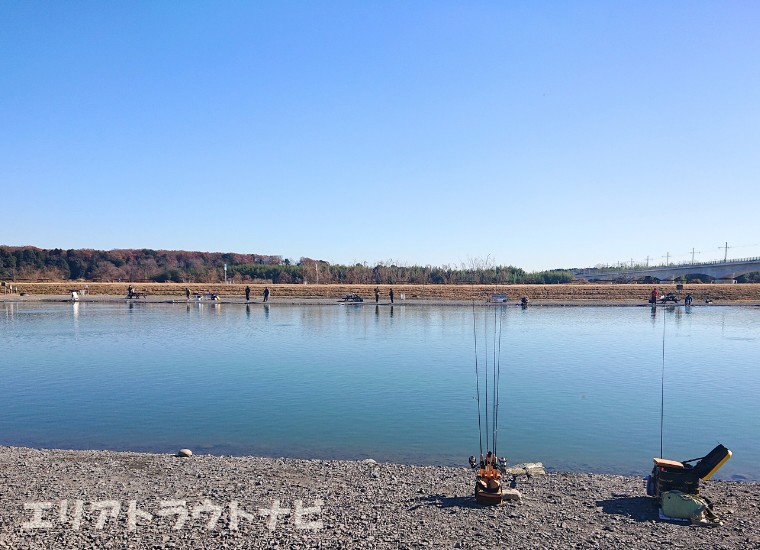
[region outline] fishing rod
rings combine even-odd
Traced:
[[[491,326],[488,308],[484,308],[483,313],[484,337],[483,335],[484,348],[485,422],[485,436],[487,453],[484,459],[483,450],[483,427],[481,423],[479,364],[477,345],[477,322],[475,306],[473,299],[473,329],[476,345],[476,369],[478,404],[478,422],[481,450],[480,461],[475,488],[475,499],[479,504],[494,505],[501,503],[504,495],[502,487],[501,474],[505,472],[505,460],[497,461],[498,420],[501,340],[504,312],[501,308],[501,319],[494,308],[493,326]],[[473,455],[469,460],[472,469],[476,468],[478,463]],[[488,361],[491,354],[493,362],[492,367],[492,372],[488,373]],[[493,338],[490,344],[488,339],[489,329],[493,330]],[[489,424],[489,413],[491,417]]]
[[[484,354],[484,406],[481,408],[480,395],[480,363],[478,349],[477,326],[477,315],[474,298],[473,301],[473,334],[475,353],[476,387],[476,394],[478,413],[479,440],[481,456],[483,455],[483,434],[485,430],[485,446],[486,450],[496,454],[498,434],[498,424],[501,345],[503,330],[504,307],[499,308],[500,316],[494,308],[493,328],[492,328],[494,337],[490,345],[488,340],[489,328],[489,316],[484,312],[484,334],[483,338]],[[492,354],[492,369],[489,374],[488,362],[489,354]]]
[[[493,344],[493,357],[492,368],[493,388],[492,421],[492,430],[493,452],[496,453],[496,433],[497,427],[496,423],[497,407],[497,397],[498,389],[496,385],[497,365],[496,347],[497,343],[496,320],[496,309],[494,309],[494,322],[493,333],[494,337]]]
[[[477,345],[477,335],[475,309],[475,301],[473,297],[472,307],[473,309],[473,330],[475,354],[476,387],[476,394],[478,414],[479,441],[480,449],[480,456],[483,457],[483,443],[482,439],[481,416],[479,380],[478,358]]]
[[[494,420],[494,432],[493,436],[494,446],[493,452],[496,456],[497,439],[498,433],[498,417],[500,401],[500,368],[501,346],[503,322],[505,311],[503,306],[500,309],[498,337],[498,349],[497,360],[495,364],[495,381],[494,385],[495,389]],[[496,328],[496,313],[495,311],[494,325]]]
[[[488,321],[487,316],[484,312],[484,347],[485,351],[484,355],[485,369],[484,375],[485,383],[485,421],[486,443],[486,451],[490,450],[489,441],[489,421],[488,416],[489,406],[488,399],[489,395],[488,382],[488,338],[487,340],[488,332]]]
[[[663,315],[663,324],[662,347],[662,358],[661,381],[661,407],[660,430],[660,457],[663,457],[663,443],[664,421],[664,391],[665,369],[665,337],[666,315]]]

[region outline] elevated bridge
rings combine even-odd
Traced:
[[[753,272],[760,271],[760,257],[736,259],[722,261],[717,261],[701,263],[693,263],[641,268],[606,271],[589,270],[576,272],[575,277],[589,281],[635,281],[649,277],[663,281],[673,281],[683,275],[704,275],[719,280],[730,281],[741,275]]]

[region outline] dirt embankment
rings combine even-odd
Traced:
[[[495,293],[506,294],[510,302],[517,302],[523,296],[534,302],[629,302],[646,303],[653,287],[649,285],[633,284],[576,284],[554,285],[339,285],[294,284],[281,285],[250,284],[252,298],[259,299],[265,287],[270,289],[272,298],[303,299],[325,299],[340,298],[346,294],[355,292],[367,300],[374,300],[374,287],[379,288],[381,300],[386,301],[392,287],[396,301],[404,299],[445,301],[465,300],[483,300]],[[244,296],[246,284],[92,283],[64,281],[65,282],[13,283],[18,292],[13,295],[5,295],[0,290],[0,296],[37,295],[68,295],[71,289],[83,290],[87,286],[87,294],[94,296],[125,296],[130,285],[141,294],[149,296],[169,296],[184,297],[186,287],[194,294],[208,292],[231,298]],[[716,303],[734,302],[741,303],[760,302],[760,284],[687,284],[679,291],[674,284],[656,285],[660,293],[674,292],[682,298],[690,292],[696,304],[708,297]]]

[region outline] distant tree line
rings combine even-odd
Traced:
[[[574,280],[572,272],[562,269],[529,273],[520,268],[509,266],[494,266],[485,261],[471,261],[470,265],[450,266],[403,266],[390,262],[380,262],[373,266],[365,264],[341,265],[303,257],[296,263],[278,256],[268,255],[137,249],[103,251],[87,249],[41,249],[34,247],[20,247],[0,246],[0,278],[7,280],[69,280],[196,283],[222,281],[225,275],[224,266],[228,280],[238,283],[257,282],[286,283],[401,284],[549,284],[568,283]]]
[[[37,280],[84,280],[95,281],[216,282],[223,276],[224,263],[231,265],[275,266],[283,263],[282,258],[278,256],[256,255],[139,249],[115,250],[106,251],[86,249],[41,249],[34,247],[18,247],[0,246],[0,277],[8,279]]]

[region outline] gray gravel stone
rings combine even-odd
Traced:
[[[132,548],[139,550],[158,548],[625,548],[657,549],[668,546],[688,548],[760,548],[757,496],[760,483],[712,480],[702,483],[702,493],[712,500],[724,524],[710,529],[659,520],[654,500],[644,494],[641,478],[610,475],[563,473],[516,477],[522,501],[509,501],[497,507],[480,507],[473,499],[474,476],[470,468],[372,464],[356,461],[314,461],[277,458],[193,455],[193,460],[179,460],[169,455],[96,451],[66,451],[0,447],[0,548]]]

